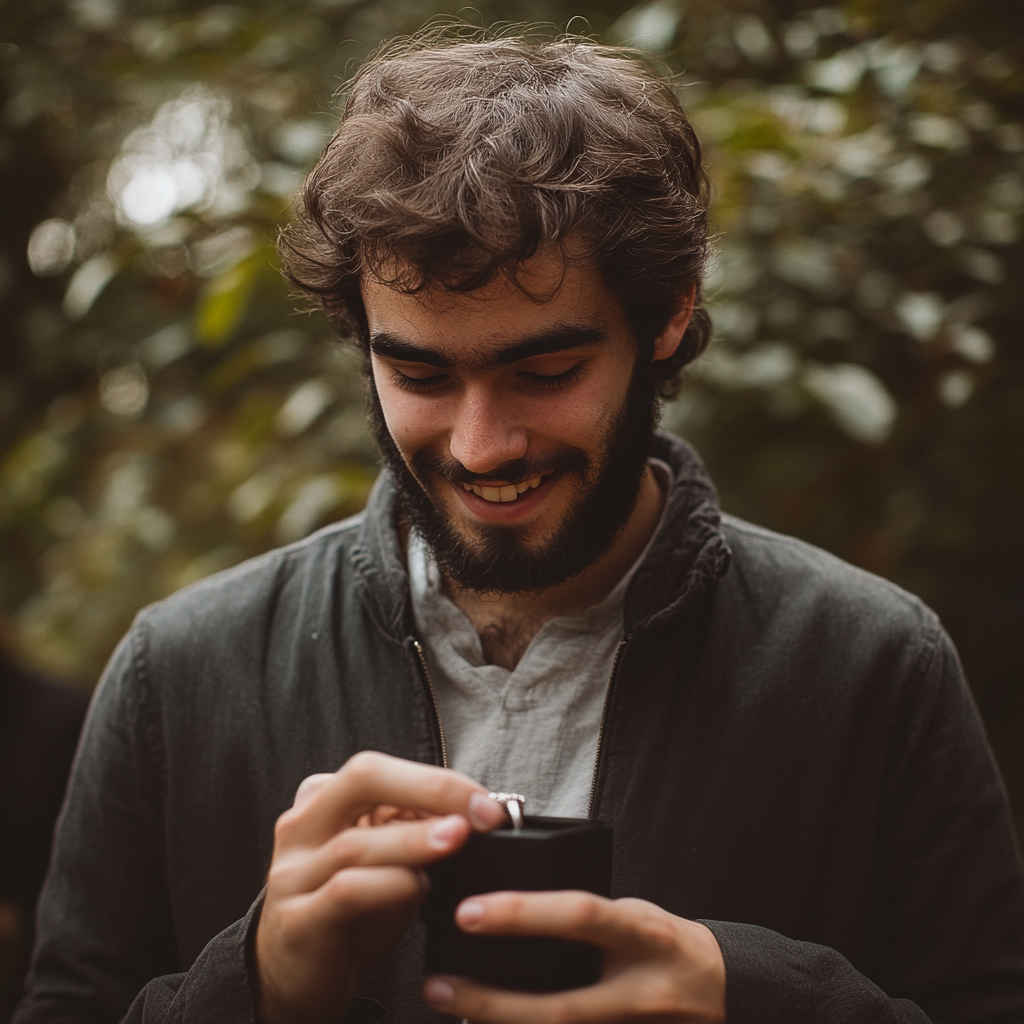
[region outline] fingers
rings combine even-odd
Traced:
[[[296,901],[295,913],[306,915],[305,926],[314,929],[333,929],[365,914],[416,906],[426,894],[429,884],[421,871],[395,866],[376,867],[352,867],[336,873],[320,889]]]
[[[476,1024],[521,1024],[525,1020],[535,1024],[578,1021],[590,1024],[625,1020],[623,1001],[604,984],[553,994],[536,994],[493,989],[464,978],[435,976],[427,979],[423,991],[424,999],[435,1008],[443,1012],[472,1021]]]
[[[607,900],[587,892],[502,892],[473,897],[459,905],[455,919],[466,932],[547,935],[594,943],[605,950],[602,980],[596,985],[549,995],[509,992],[489,988],[465,978],[441,977],[428,979],[423,995],[434,1007],[481,1024],[502,1024],[530,1020],[533,1024],[638,1020],[725,1021],[725,963],[716,939],[706,926],[677,917],[651,903],[636,899]]]
[[[426,813],[405,809],[389,804],[382,804],[375,807],[370,811],[360,816],[356,824],[362,827],[383,825],[397,819],[408,821],[431,816]]]
[[[487,799],[485,789],[462,774],[435,766],[413,762],[372,751],[365,751],[353,756],[327,782],[317,785],[311,797],[283,814],[278,821],[277,840],[286,845],[320,845],[336,833],[355,824],[360,817],[382,804],[438,815],[457,813],[465,815],[476,828],[491,829],[504,820],[504,812],[496,802]]]
[[[650,948],[664,941],[668,949],[675,939],[664,912],[646,901],[625,899],[613,901],[587,892],[563,891],[559,892],[501,892],[472,897],[462,902],[456,910],[456,921],[463,930],[471,933],[545,935],[592,943],[610,951],[627,953],[641,947]]]
[[[350,828],[339,833],[316,849],[298,848],[284,851],[275,858],[268,881],[276,896],[300,892],[311,892],[324,884],[337,872],[345,868],[382,865],[416,867],[452,854],[462,846],[471,831],[468,821],[462,815],[449,815],[444,817],[413,821],[392,821],[385,827]]]

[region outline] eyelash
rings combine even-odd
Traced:
[[[533,387],[543,390],[558,390],[569,386],[579,380],[583,372],[582,363],[577,365],[559,374],[551,375],[542,375],[521,371],[520,375]],[[392,374],[393,383],[401,389],[415,393],[427,393],[437,389],[447,378],[447,374],[436,374],[426,378],[413,378],[398,370],[394,370]]]
[[[436,374],[426,378],[413,378],[395,369],[392,373],[393,383],[400,388],[415,393],[425,393],[436,389],[446,378],[446,374]]]
[[[579,380],[583,372],[583,365],[580,363],[559,374],[551,375],[539,375],[526,372],[522,372],[522,376],[528,380],[532,386],[545,390],[558,390],[569,386]]]

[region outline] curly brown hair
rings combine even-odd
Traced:
[[[703,352],[710,336],[710,319],[698,302],[708,253],[707,185],[698,139],[664,76],[638,53],[567,36],[537,40],[532,32],[503,37],[448,26],[385,43],[359,69],[347,88],[347,101],[339,127],[302,188],[297,215],[281,235],[279,246],[287,278],[319,306],[339,331],[367,349],[368,331],[358,282],[364,272],[408,293],[437,286],[460,293],[477,289],[502,272],[516,281],[516,268],[544,245],[559,244],[565,257],[599,267],[609,288],[621,299],[641,347],[647,350],[694,286],[698,304],[677,354],[654,365],[659,394],[672,398],[679,390],[682,368]]]

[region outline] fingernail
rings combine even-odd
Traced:
[[[473,925],[480,921],[483,917],[485,912],[485,908],[483,904],[477,901],[471,900],[462,903],[457,909],[456,914],[457,920],[460,925]]]
[[[457,839],[463,827],[461,815],[449,815],[434,823],[428,831],[428,840],[431,846],[438,849],[448,849]]]
[[[504,821],[506,817],[506,812],[497,802],[480,793],[473,793],[469,803],[468,816],[474,827],[483,830],[490,830]]]
[[[448,982],[438,977],[428,978],[424,986],[424,997],[430,1004],[439,1009],[444,1009],[450,1006],[454,999],[454,987]]]

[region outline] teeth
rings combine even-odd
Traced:
[[[513,501],[528,489],[533,489],[539,486],[543,478],[539,475],[515,485],[505,485],[500,487],[484,486],[462,483],[461,487],[468,492],[474,493],[485,500],[496,503],[504,503]]]

